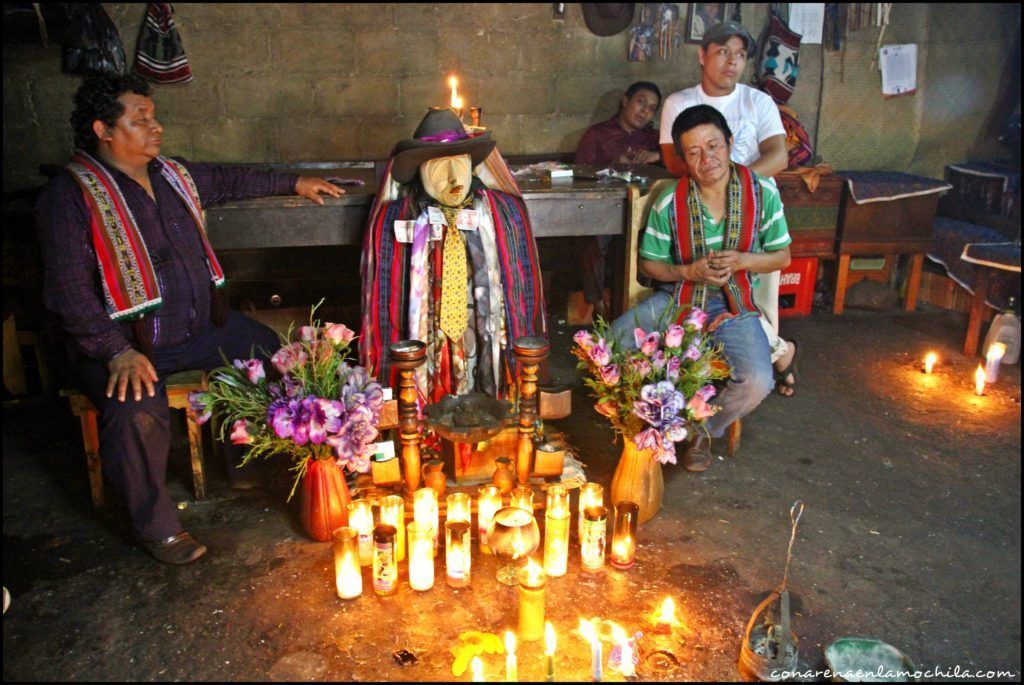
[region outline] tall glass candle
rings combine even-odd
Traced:
[[[564,576],[567,571],[567,563],[569,543],[569,531],[571,516],[568,490],[562,485],[554,484],[548,487],[546,503],[544,543],[544,569],[548,576],[555,577]]]
[[[358,540],[359,562],[361,566],[372,566],[373,552],[373,519],[372,502],[368,499],[354,499],[348,505],[349,526],[357,530]]]
[[[375,526],[373,536],[374,540],[373,579],[374,590],[380,595],[392,595],[397,592],[398,578],[398,570],[396,554],[397,532],[394,526],[382,523]]]
[[[427,487],[417,490],[414,494],[414,520],[430,527],[432,533],[433,553],[436,557],[438,548],[439,528],[438,501],[437,492],[432,488]]]
[[[429,524],[418,521],[413,521],[408,524],[407,528],[409,552],[409,579],[411,588],[418,591],[425,591],[431,589],[434,583],[433,530]]]
[[[396,562],[400,562],[406,558],[406,532],[404,499],[398,495],[389,495],[379,500],[379,512],[380,522],[393,526],[396,530],[395,548]]]
[[[471,545],[470,524],[464,521],[447,521],[445,525],[446,531],[446,578],[449,586],[458,588],[469,585],[471,577]]]
[[[527,485],[525,486],[518,486],[513,489],[511,493],[511,499],[510,506],[521,508],[531,513],[534,511],[533,503],[534,493],[533,488]]]
[[[985,382],[991,384],[997,382],[1001,360],[1005,354],[1006,346],[1004,343],[994,342],[990,346],[986,354],[985,375]]]
[[[597,483],[589,482],[581,486],[579,495],[578,538],[582,542],[583,535],[584,513],[585,509],[590,506],[603,506],[603,486]]]
[[[611,565],[620,569],[627,569],[633,567],[635,560],[637,529],[639,512],[639,508],[637,504],[630,502],[625,501],[615,504],[614,509],[615,516],[611,549]]]
[[[359,596],[362,592],[362,578],[359,560],[359,546],[358,533],[354,527],[342,527],[332,531],[336,578],[336,588],[338,596],[343,599],[351,599]]]
[[[471,524],[471,499],[469,494],[463,493],[452,493],[447,496],[446,502],[447,506],[446,521],[464,521]]]
[[[545,597],[546,575],[541,566],[530,559],[526,565],[518,571],[519,589],[519,612],[518,635],[522,641],[536,641],[544,637],[545,612]]]
[[[606,527],[607,509],[602,506],[592,506],[585,509],[584,514],[583,535],[581,539],[581,558],[583,570],[590,572],[597,572],[603,569],[605,561]]]
[[[491,551],[487,543],[487,534],[495,512],[502,508],[502,499],[500,489],[494,485],[485,485],[478,489],[479,495],[477,505],[478,529],[478,536],[481,552],[490,555]]]

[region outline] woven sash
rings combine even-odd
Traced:
[[[112,320],[128,320],[139,318],[161,306],[162,298],[148,250],[138,228],[136,220],[115,180],[102,164],[82,150],[77,150],[66,168],[82,189],[91,217],[91,234],[98,263],[107,311]],[[214,285],[219,288],[225,283],[224,275],[206,235],[201,205],[194,181],[183,165],[167,158],[157,157],[161,173],[185,204],[199,232]]]
[[[753,253],[760,228],[761,200],[757,176],[745,166],[733,164],[727,191],[726,224],[722,249]],[[679,264],[688,264],[707,256],[707,249],[702,206],[696,182],[691,178],[683,177],[677,185],[670,214],[673,227],[675,257]],[[753,303],[751,277],[747,270],[735,271],[723,289],[731,315],[758,311]],[[678,306],[690,305],[706,309],[707,284],[684,281],[676,284],[675,299]]]

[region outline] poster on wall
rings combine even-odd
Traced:
[[[882,78],[882,94],[884,98],[889,98],[913,94],[916,89],[916,66],[917,44],[903,44],[901,45],[883,45],[879,51],[879,60]]]

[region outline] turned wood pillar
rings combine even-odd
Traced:
[[[415,340],[398,341],[388,347],[390,363],[399,370],[398,406],[402,464],[406,491],[410,493],[419,488],[421,474],[420,453],[421,430],[417,414],[417,393],[415,379],[416,369],[424,363],[426,354],[426,344]]]
[[[519,436],[516,463],[517,482],[524,486],[528,481],[531,472],[534,446],[533,439],[537,414],[537,370],[539,365],[549,354],[549,345],[546,340],[536,337],[520,337],[513,342],[513,351],[519,366],[517,381],[519,385]]]

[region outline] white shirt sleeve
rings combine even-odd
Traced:
[[[766,94],[756,91],[759,97],[755,100],[757,111],[757,138],[758,144],[773,136],[786,134],[781,118],[778,107],[772,98]]]
[[[659,128],[659,144],[673,144],[671,133],[672,126],[676,118],[681,112],[683,108],[683,98],[679,96],[682,94],[677,92],[667,97],[662,105]]]

